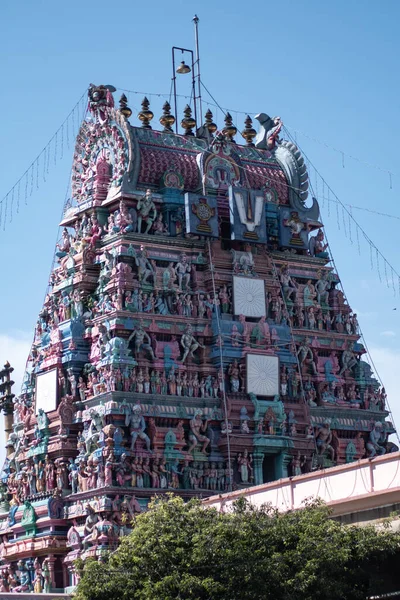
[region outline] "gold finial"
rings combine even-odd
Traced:
[[[184,135],[187,136],[192,136],[194,135],[192,129],[196,126],[196,122],[192,116],[192,111],[189,105],[186,105],[185,109],[184,110],[184,115],[185,115],[181,122],[181,127],[186,130],[185,131]]]
[[[204,126],[208,131],[211,137],[213,135],[217,129],[217,125],[213,122],[213,115],[210,109],[208,109],[205,115],[205,121]]]
[[[245,127],[243,131],[241,133],[242,137],[246,140],[247,145],[250,146],[254,147],[253,138],[257,135],[256,131],[252,126],[252,120],[248,114],[247,116],[244,123],[245,123]]]
[[[230,142],[234,142],[233,138],[236,134],[237,132],[237,128],[233,125],[232,121],[232,117],[229,112],[227,112],[224,121],[225,119],[225,126],[222,132],[226,139]]]
[[[139,112],[138,117],[142,122],[142,127],[144,128],[151,129],[150,121],[152,120],[154,116],[153,111],[149,110],[149,106],[150,102],[145,96],[141,104],[143,109]]]
[[[168,101],[166,101],[163,106],[163,113],[159,120],[161,124],[164,128],[163,132],[173,133],[172,125],[175,123],[175,118],[171,113],[171,107]]]
[[[128,100],[125,94],[123,93],[119,101],[120,107],[120,113],[124,115],[127,119],[132,115],[132,111],[128,106]]]

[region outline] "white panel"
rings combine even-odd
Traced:
[[[258,279],[245,277],[233,276],[233,283],[234,309],[234,315],[243,315],[247,317],[266,317],[265,283],[263,279]]]
[[[279,358],[276,356],[249,354],[247,354],[247,393],[253,393],[260,396],[274,396],[279,394]]]
[[[397,452],[392,455],[387,455],[387,457],[391,457],[393,459],[385,458],[385,462],[372,462],[374,483],[374,491],[378,491],[400,487],[400,480],[399,455]],[[364,476],[369,479],[369,473]]]
[[[38,375],[36,379],[36,414],[40,407],[45,412],[56,410],[57,394],[57,369],[54,369],[45,373]]]

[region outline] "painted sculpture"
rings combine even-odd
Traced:
[[[228,116],[223,130],[217,137],[189,135],[193,120],[187,116],[185,135],[152,131],[148,99],[143,105],[142,126],[130,125],[126,98],[115,109],[112,86],[91,86],[89,90],[89,117],[82,123],[75,146],[71,203],[64,215],[49,290],[39,315],[21,394],[13,396],[10,364],[0,370],[0,406],[5,415],[7,456],[0,481],[1,590],[46,592],[75,586],[78,575],[74,563],[78,557],[100,559],[129,531],[136,515],[145,509],[152,495],[172,490],[186,498],[223,492],[395,450],[396,446],[387,439],[394,427],[387,419],[386,396],[364,359],[358,320],[345,299],[330,258],[316,201],[307,209],[308,174],[298,147],[282,138],[282,120],[258,114],[261,130],[253,146],[253,130],[247,131],[249,144],[234,143],[236,130]],[[204,127],[213,122],[209,112]]]

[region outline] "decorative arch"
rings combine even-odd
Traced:
[[[111,109],[109,119],[103,122],[84,121],[81,126],[76,140],[72,172],[72,197],[80,204],[87,201],[91,201],[98,206],[110,195],[114,196],[120,189],[124,179],[132,170],[133,160],[134,155],[129,126],[124,116],[118,111]]]

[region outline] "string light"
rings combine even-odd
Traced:
[[[64,142],[64,127],[62,124],[61,131],[61,145],[60,156],[60,160],[64,159],[63,158]]]
[[[390,190],[392,187],[392,178],[395,174],[391,171],[383,168],[378,165],[370,163],[361,159],[342,150],[338,149],[324,141],[318,139],[302,131],[293,128],[286,125],[286,129],[287,128],[294,133],[292,134],[297,134],[308,139],[313,142],[323,146],[337,153],[341,154],[342,160],[342,165],[344,169],[344,161],[345,157],[348,159],[355,161],[362,165],[379,171],[383,173],[387,173],[389,177]]]
[[[359,256],[361,256],[361,252],[359,236],[359,232],[358,227],[356,227],[356,231],[357,243],[358,252]]]
[[[342,218],[343,224],[345,235],[346,239],[347,237],[347,231],[346,224],[345,213],[343,207],[342,208]]]
[[[10,224],[12,221],[13,216],[14,200],[14,188],[12,188],[11,196],[11,200],[10,217]]]
[[[352,221],[356,228],[358,228],[363,234],[365,239],[370,247],[371,267],[373,266],[372,255],[372,250],[374,250],[376,254],[377,266],[378,273],[380,281],[382,282],[381,274],[380,273],[379,260],[383,260],[385,269],[387,266],[392,269],[397,276],[400,276],[394,268],[379,250],[353,216],[343,203],[328,185],[325,181],[327,187],[334,197],[336,203],[337,209],[337,223],[339,230],[340,228],[338,210],[339,203],[343,211],[346,211],[349,217]],[[308,159],[306,154],[299,146],[299,149],[302,153],[305,159]],[[317,170],[315,169],[319,177],[323,180],[323,178]],[[287,132],[289,139],[291,138],[289,132]]]
[[[10,194],[6,194],[8,195],[5,197],[5,211],[3,223],[3,232],[5,229],[5,227],[7,219],[8,201],[8,196]]]
[[[69,113],[63,122],[49,141],[35,159],[17,181],[14,185],[5,195],[0,201],[0,205],[3,209],[3,204],[5,205],[4,216],[2,220],[4,231],[7,218],[9,200],[11,197],[10,218],[10,223],[13,215],[13,202],[17,193],[17,213],[19,212],[20,200],[20,191],[21,183],[24,182],[24,199],[26,205],[28,197],[32,196],[35,187],[39,190],[39,178],[40,160],[43,160],[42,169],[42,179],[46,183],[46,176],[49,172],[50,157],[51,149],[54,143],[54,160],[56,165],[58,149],[58,136],[61,135],[61,158],[63,155],[64,133],[64,126],[69,127],[69,123],[75,113],[76,108],[86,98],[87,90],[85,90],[74,107]]]
[[[24,197],[25,204],[27,204],[28,186],[28,172],[26,172],[25,175],[25,199]]]
[[[21,181],[18,181],[17,186],[17,214],[19,213],[20,201],[20,187]]]
[[[55,145],[54,154],[54,165],[58,164],[57,163],[57,159],[58,143],[58,132],[56,132],[55,136],[54,147]]]
[[[380,270],[379,261],[379,254],[377,249],[375,248],[376,253],[376,257],[377,269],[380,282],[382,282],[381,274]]]

